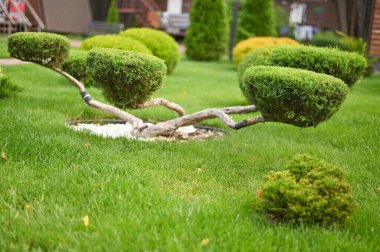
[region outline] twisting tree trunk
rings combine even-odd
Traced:
[[[108,112],[129,123],[136,129],[137,134],[144,137],[152,137],[172,134],[177,129],[181,127],[191,125],[205,120],[217,118],[226,123],[226,125],[233,129],[237,130],[248,126],[267,121],[264,117],[260,116],[249,118],[239,122],[236,122],[228,115],[233,114],[244,114],[258,111],[255,105],[208,109],[186,115],[184,110],[180,105],[171,102],[163,98],[158,98],[150,100],[137,106],[137,108],[144,108],[161,105],[178,113],[180,117],[170,120],[153,124],[144,123],[142,119],[136,117],[114,106],[97,101],[88,93],[83,83],[61,69],[55,68],[53,70],[67,78],[69,80],[78,88],[83,99],[89,106]]]

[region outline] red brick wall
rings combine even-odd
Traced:
[[[380,56],[380,0],[377,0],[375,6],[373,23],[372,24],[372,28],[370,42],[370,53],[376,55]]]

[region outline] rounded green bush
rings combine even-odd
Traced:
[[[87,63],[88,51],[76,50],[71,50],[69,55],[64,62],[62,66],[63,70],[82,82],[88,87],[91,86],[98,86],[98,85],[93,79],[88,76],[87,71]]]
[[[287,166],[287,170],[278,172],[271,172],[266,176],[265,181],[261,188],[261,192],[257,195],[262,195],[261,202],[264,210],[274,219],[298,223],[303,222],[303,223],[342,224],[350,216],[355,206],[350,184],[345,180],[343,172],[341,168],[324,162],[307,155],[296,155]]]
[[[186,50],[186,55],[191,59],[205,61],[218,60],[226,53],[227,45],[227,20],[224,0],[197,0],[193,5],[190,16],[190,26],[185,38]]]
[[[139,42],[139,41],[129,38],[116,35],[99,35],[87,39],[83,42],[80,48],[80,49],[88,51],[96,47],[107,48],[111,48],[123,50],[128,51],[133,51],[147,54],[151,55],[152,53],[144,44]]]
[[[104,91],[106,97],[115,105],[121,108],[136,108],[136,106],[148,100],[152,94],[162,86],[167,70],[163,61],[157,57],[139,53],[114,49],[98,48],[94,48],[89,53],[87,61],[87,71],[90,77],[100,84]]]
[[[352,86],[355,82],[361,78],[367,65],[366,59],[362,56],[356,53],[349,52],[345,52],[335,48],[319,48],[311,46],[279,46],[270,49],[269,51],[265,51],[265,55],[263,56],[262,51],[258,50],[250,53],[245,57],[242,64],[239,68],[240,75],[244,72],[247,67],[255,65],[261,65],[280,66],[303,69],[334,76],[344,81],[348,86]]]
[[[132,28],[124,31],[120,33],[120,36],[125,37],[131,38],[137,40],[145,45],[149,49],[150,49],[154,56],[158,57],[164,61],[169,73],[173,72],[173,71],[177,64],[179,60],[179,56],[178,45],[176,41],[170,36],[165,32],[148,28]]]
[[[62,66],[62,69],[77,79],[81,81],[85,80],[87,77],[87,61],[88,53],[87,51],[75,50],[71,50],[68,57],[67,57]]]
[[[24,61],[28,61],[43,65],[49,67],[56,68],[60,67],[67,56],[69,52],[70,48],[70,41],[66,37],[59,35],[50,33],[38,32],[21,32],[9,36],[8,41],[8,48],[10,56]]]
[[[271,66],[257,66],[248,68],[245,73],[243,78],[245,91],[248,97],[249,101],[256,105],[266,119],[273,121],[285,123],[300,127],[305,127],[316,126],[320,123],[328,119],[337,111],[344,100],[348,91],[348,87],[340,79],[327,75],[299,69]]]

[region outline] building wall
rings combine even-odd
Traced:
[[[371,34],[370,39],[371,37],[370,44],[370,53],[374,55],[380,56],[380,0],[376,0],[374,11],[374,15],[372,23],[372,27]]]
[[[336,4],[334,0],[276,0],[277,4],[283,6],[288,13],[290,12],[290,8],[291,4],[296,2],[299,3],[303,3],[307,4],[306,13],[306,20],[301,24],[306,25],[310,25],[318,27],[324,29],[335,29],[333,30],[339,29],[339,24],[337,12],[337,8]]]
[[[58,0],[42,0],[42,4],[44,13],[47,30],[51,31],[67,33],[82,33],[84,29],[92,19],[90,4],[89,0],[64,0],[66,1]]]

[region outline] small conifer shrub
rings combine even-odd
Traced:
[[[20,92],[21,90],[21,88],[20,88],[14,84],[13,83],[9,78],[3,75],[2,70],[0,67],[0,99],[2,99],[10,97]]]
[[[239,13],[239,21],[237,37],[237,42],[251,37],[264,36],[277,36],[274,4],[274,0],[243,0],[241,10]]]
[[[118,9],[116,4],[116,0],[112,0],[109,7],[107,15],[107,22],[119,23],[120,22],[120,18]]]
[[[197,0],[193,5],[190,16],[190,26],[185,38],[186,54],[189,59],[205,61],[218,60],[225,54],[227,43],[227,21],[225,5],[223,0]]]
[[[271,172],[267,175],[259,193],[261,203],[266,213],[273,219],[281,221],[287,221],[295,223],[312,223],[325,225],[338,224],[343,224],[352,213],[355,207],[354,199],[351,190],[351,186],[344,177],[343,170],[339,167],[317,159],[308,155],[296,155],[287,166],[285,171]]]
[[[87,61],[87,71],[90,77],[100,84],[104,91],[105,96],[116,106],[122,108],[134,108],[138,105],[148,100],[153,93],[160,88],[166,75],[166,67],[163,61],[157,57],[144,54],[116,49],[100,48],[94,48],[89,53]]]

